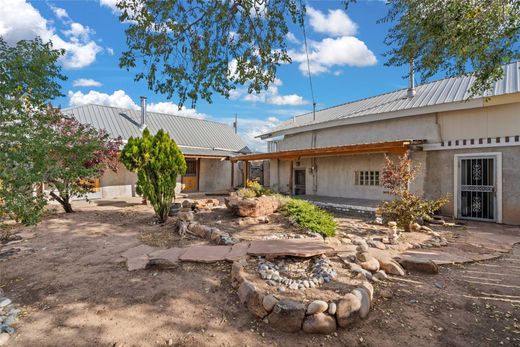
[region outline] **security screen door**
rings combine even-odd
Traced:
[[[464,157],[459,159],[459,202],[458,211],[461,218],[491,221],[496,220],[496,156],[480,156],[478,157]]]

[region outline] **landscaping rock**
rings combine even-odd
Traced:
[[[337,306],[336,303],[332,302],[329,305],[328,314],[329,312],[329,314],[334,316],[335,315],[337,310]]]
[[[366,289],[369,294],[370,300],[371,301],[373,300],[374,290],[373,285],[368,282],[362,282],[360,286],[365,289]]]
[[[141,269],[145,269],[149,262],[149,258],[147,254],[160,249],[153,247],[145,245],[140,245],[132,248],[124,252],[121,256],[127,259],[126,260],[128,271],[132,271]]]
[[[0,298],[0,307],[4,307],[10,304],[11,304],[11,300],[8,298],[3,297],[5,298]]]
[[[365,262],[372,258],[374,258],[366,251],[362,252],[360,252],[356,253],[356,257],[359,261],[360,262]],[[367,249],[368,251],[368,248]]]
[[[149,254],[149,264],[158,266],[167,267],[176,266],[179,262],[179,257],[187,250],[183,248],[169,248],[169,249],[154,251]]]
[[[190,223],[189,227],[188,225],[188,230],[192,233],[201,238],[206,238],[210,237],[211,233],[211,227],[204,225],[197,224],[193,223]]]
[[[307,333],[316,334],[330,334],[336,330],[336,322],[334,318],[326,314],[322,313],[318,313],[309,316],[305,318],[303,325],[303,331]]]
[[[360,262],[360,266],[364,269],[369,271],[376,272],[379,270],[380,266],[379,261],[376,259],[372,257],[370,257],[364,262]]]
[[[264,296],[261,294],[255,289],[249,296],[246,305],[249,311],[254,315],[260,318],[264,318],[269,313],[263,306],[263,302]]]
[[[361,299],[352,293],[348,293],[338,302],[336,312],[336,316],[338,323],[339,327],[346,327],[350,325],[354,322],[356,317],[356,313],[358,312],[361,307]]]
[[[265,310],[269,312],[271,311],[278,302],[280,300],[276,299],[273,295],[266,295],[265,297],[264,295],[263,301],[262,303]]]
[[[271,312],[268,317],[269,324],[281,331],[288,332],[295,332],[300,330],[302,326],[303,321],[305,314],[306,308],[304,304],[287,299],[282,299],[276,304]]]
[[[383,280],[388,278],[388,277],[384,270],[379,270],[379,271],[374,274],[373,273],[373,278],[376,278],[378,280]]]
[[[390,221],[387,223],[388,227],[395,228],[393,227],[397,227],[397,223],[394,221]]]
[[[232,263],[231,274],[231,285],[235,288],[239,287],[244,281],[245,277],[245,273],[243,269],[243,265],[240,262],[236,261]]]
[[[394,260],[390,258],[382,258],[378,259],[380,265],[380,269],[384,270],[386,274],[390,274],[394,275],[403,276],[405,275],[405,272],[401,265]]]
[[[367,289],[363,287],[360,287],[355,289],[351,292],[361,301],[361,306],[359,310],[359,317],[363,319],[367,317],[370,310],[371,302],[370,295]]]
[[[432,274],[436,274],[439,273],[439,268],[437,264],[430,260],[410,257],[411,258],[404,258],[398,260],[402,267],[410,271],[415,271]]]
[[[251,198],[246,199],[235,197],[229,197],[225,198],[225,202],[226,206],[233,214],[244,217],[257,217],[269,215],[273,213],[278,209],[279,205],[279,201],[276,197],[272,196],[261,196],[263,197],[249,199]]]
[[[324,312],[328,309],[328,305],[327,302],[320,300],[315,300],[308,305],[306,313],[307,315],[311,315],[320,313]]]
[[[369,248],[367,243],[365,241],[364,243],[360,243],[356,248],[357,251],[361,253],[368,252]]]
[[[238,293],[239,300],[242,305],[246,305],[250,297],[256,290],[256,288],[251,283],[247,282],[244,282],[239,286]]]

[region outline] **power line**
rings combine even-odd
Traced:
[[[316,104],[314,95],[312,79],[310,66],[310,62],[308,50],[308,46],[306,33],[305,26],[305,17],[303,17],[301,26],[302,26],[304,40],[304,44],[306,56],[308,73],[310,87],[311,95],[313,106],[313,120],[317,119],[316,118]],[[303,11],[303,4],[302,0],[300,0],[300,6]]]

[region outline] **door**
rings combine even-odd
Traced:
[[[490,155],[488,156],[468,157],[464,156],[459,158],[458,167],[459,171],[458,214],[460,218],[490,221],[497,221],[497,157]]]
[[[294,195],[305,195],[305,169],[295,169],[294,172],[295,181],[294,182]]]
[[[183,192],[194,192],[198,190],[198,170],[197,159],[186,159],[186,163],[187,167],[186,173],[183,177],[182,175]]]

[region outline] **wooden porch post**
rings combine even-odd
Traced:
[[[234,163],[233,161],[229,162],[231,163],[231,189],[235,188],[234,187]]]
[[[289,181],[289,195],[293,196],[293,160],[290,160],[290,164]]]
[[[196,190],[197,192],[200,191],[200,158],[197,158],[196,161]]]
[[[247,187],[248,173],[249,170],[248,169],[249,164],[248,161],[244,161],[243,170],[243,186],[244,188]]]

